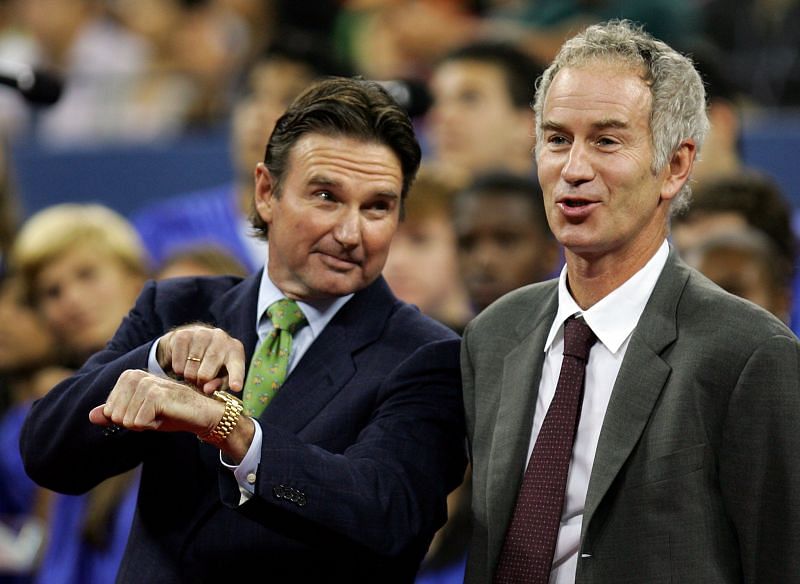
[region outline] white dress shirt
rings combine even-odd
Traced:
[[[297,301],[298,306],[306,317],[307,325],[296,330],[293,336],[292,345],[287,372],[287,378],[314,341],[321,333],[338,311],[352,298],[353,293],[342,297],[311,302]],[[242,493],[240,504],[249,499],[254,493],[257,469],[260,462],[262,439],[261,426],[253,420],[255,432],[251,445],[239,465],[231,465],[224,460],[220,451],[220,462],[233,472]],[[268,275],[268,258],[265,263],[258,294],[256,319],[253,324],[257,331],[258,339],[253,355],[258,351],[259,346],[274,328],[266,312],[269,306],[285,296],[270,279]],[[156,357],[157,342],[151,348],[148,368],[150,372],[166,376],[158,364]]]
[[[633,332],[664,266],[669,252],[666,240],[646,265],[623,284],[586,311],[581,310],[568,291],[566,266],[561,271],[558,288],[558,310],[545,344],[545,356],[534,415],[532,432],[528,452],[529,459],[546,413],[555,392],[563,357],[563,325],[565,320],[576,314],[581,315],[599,339],[590,352],[586,368],[584,397],[569,470],[564,504],[550,581],[551,584],[574,584],[584,508],[591,471],[604,417],[619,370]]]

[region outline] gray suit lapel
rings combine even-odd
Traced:
[[[673,249],[634,332],[614,386],[597,447],[584,510],[583,527],[584,536],[599,505],[642,435],[657,400],[668,380],[672,368],[660,357],[663,350],[677,338],[677,306],[690,271],[677,257]]]
[[[557,308],[557,287],[553,286],[549,295],[530,301],[542,303],[534,309],[537,317],[529,321],[525,320],[523,314],[515,330],[520,343],[504,358],[500,400],[488,467],[487,492],[489,516],[493,518],[488,528],[489,549],[499,555],[516,500],[527,462],[527,453],[539,383],[544,359],[544,345]],[[498,558],[489,558],[489,565],[493,565]]]

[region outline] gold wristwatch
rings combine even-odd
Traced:
[[[214,428],[210,432],[197,436],[204,442],[220,447],[224,442],[236,426],[244,409],[243,402],[235,396],[225,391],[215,391],[212,395],[213,399],[225,403],[225,409],[221,418]]]

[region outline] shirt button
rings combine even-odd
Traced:
[[[246,474],[246,480],[250,485],[255,484],[256,480],[256,474],[253,472]]]

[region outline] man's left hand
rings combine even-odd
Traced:
[[[206,396],[199,390],[189,385],[138,370],[127,370],[120,376],[105,403],[92,409],[89,416],[91,422],[98,425],[106,426],[114,424],[135,431],[150,430],[170,432],[185,431],[201,435],[206,434],[214,428],[224,413],[224,404]]]

